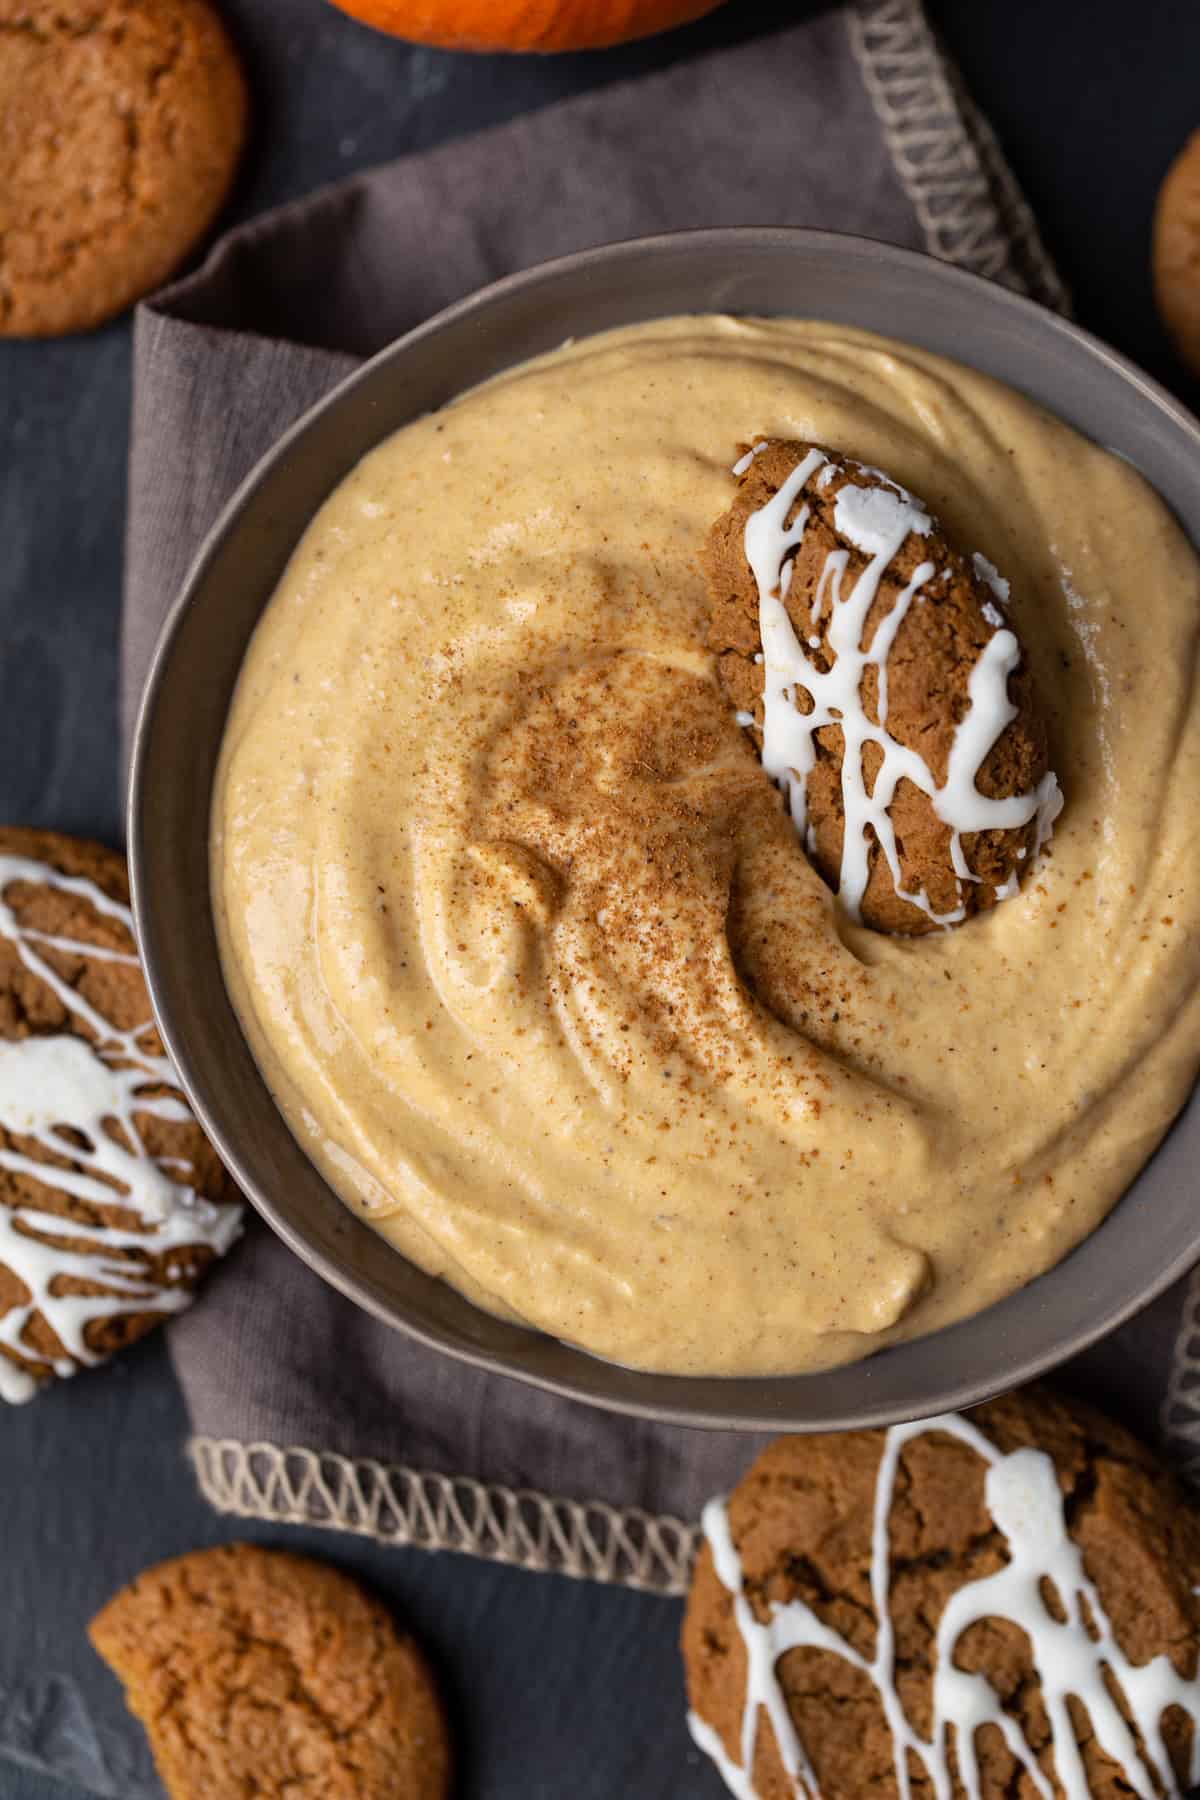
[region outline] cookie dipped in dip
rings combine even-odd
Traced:
[[[687,318],[597,336],[512,371],[380,444],[331,495],[304,536],[252,640],[230,714],[213,802],[213,885],[225,979],[261,1069],[299,1142],[343,1198],[399,1250],[485,1306],[631,1366],[691,1373],[789,1372],[841,1363],[978,1310],[1047,1269],[1099,1222],[1160,1139],[1194,1079],[1200,1036],[1192,791],[1200,731],[1194,675],[1200,575],[1193,550],[1140,476],[1007,388],[934,355],[853,330],[808,321]],[[848,901],[834,839],[814,859],[725,682],[716,650],[703,546],[738,494],[730,470],[748,426],[769,442],[820,447],[843,469],[885,470],[938,526],[936,563],[979,556],[1010,586],[1004,626],[978,632],[977,657],[1007,634],[1021,650],[1005,689],[1016,706],[1026,680],[1044,747],[1010,790],[1023,804],[1051,770],[1068,802],[1014,895],[947,928],[880,931]],[[978,848],[968,820],[958,829],[967,910]],[[889,676],[888,716],[899,734],[903,685]],[[954,911],[957,896],[924,883],[933,911]]]
[[[979,553],[970,562],[953,548],[921,502],[885,475],[848,459],[841,465],[817,446],[760,440],[734,464],[741,491],[709,536],[707,567],[714,612],[709,643],[718,654],[720,677],[759,748],[764,768],[786,790],[791,816],[814,862],[853,919],[883,930],[916,933],[953,925],[1019,890],[1062,807],[1061,790],[1047,763],[1046,735],[1019,642],[1002,611],[1009,585]]]

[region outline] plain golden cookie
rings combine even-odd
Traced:
[[[239,1235],[242,1210],[235,1188],[177,1088],[157,1033],[135,942],[124,856],[103,846],[52,832],[0,827],[0,1400],[25,1401],[45,1382],[101,1360],[186,1306],[204,1271]]]
[[[313,1559],[245,1544],[191,1553],[149,1569],[116,1595],[90,1624],[91,1642],[127,1688],[127,1704],[147,1730],[160,1776],[172,1800],[437,1800],[448,1792],[450,1756],[444,1715],[426,1661],[412,1640],[398,1632],[388,1612],[352,1579]]]
[[[1170,169],[1159,192],[1154,225],[1153,265],[1156,294],[1161,315],[1182,357],[1200,374],[1200,130],[1194,133]]]
[[[220,20],[205,0],[0,0],[0,335],[51,336],[92,328],[163,282],[207,229],[226,197],[245,136],[247,103],[241,68]]]

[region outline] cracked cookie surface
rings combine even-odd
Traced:
[[[158,1770],[172,1800],[272,1800],[310,1795],[319,1800],[440,1800],[448,1791],[450,1756],[444,1717],[425,1659],[412,1640],[398,1631],[386,1609],[350,1578],[316,1560],[237,1543],[186,1555],[147,1570],[109,1601],[88,1628],[93,1645],[127,1688],[127,1704],[147,1729]]]
[[[787,557],[781,604],[812,671],[824,676],[846,651],[835,648],[835,620],[848,608],[872,558],[839,528],[843,500],[859,493],[871,499],[904,498],[924,530],[905,536],[887,564],[861,624],[861,649],[881,645],[882,670],[868,660],[856,698],[874,735],[865,745],[855,777],[870,795],[884,771],[878,736],[924,766],[931,785],[946,783],[957,736],[971,707],[971,679],[991,638],[1013,626],[996,604],[1008,587],[988,563],[960,553],[929,514],[888,477],[847,457],[820,452],[820,467],[796,493],[786,519],[807,518]],[[861,921],[881,931],[918,935],[993,906],[1031,869],[1040,843],[1036,813],[1019,825],[954,832],[924,791],[903,775],[887,808],[897,869],[890,869],[875,827],[867,826],[869,874],[861,898]],[[772,502],[815,445],[767,438],[739,461],[737,495],[711,529],[704,558],[711,605],[709,647],[716,653],[721,684],[760,752],[764,752],[764,664],[758,587],[745,550],[747,523]],[[1010,713],[976,770],[978,793],[990,801],[1035,791],[1048,769],[1047,737],[1024,654],[1006,680]],[[837,892],[845,874],[846,780],[844,727],[831,721],[814,732],[814,763],[806,778],[806,850],[827,885]],[[800,682],[794,700],[801,714],[813,712],[813,698]],[[924,911],[911,897],[925,895]]]
[[[182,1096],[158,1035],[134,937],[125,858],[102,845],[52,832],[0,826],[0,1400],[30,1399],[41,1384],[106,1358],[186,1306],[206,1269],[239,1236],[242,1211],[234,1185]]]
[[[0,164],[7,172],[0,190],[0,336],[49,336],[90,329],[164,281],[211,223],[228,191],[245,136],[247,99],[239,63],[220,20],[205,0],[0,0]]]
[[[1200,1618],[1200,1516],[1156,1459],[1129,1434],[1097,1412],[1039,1389],[1027,1389],[972,1411],[968,1418],[1002,1454],[1033,1448],[1053,1458],[1069,1531],[1125,1655],[1138,1666],[1165,1652],[1180,1677],[1195,1679]],[[871,1582],[875,1489],[886,1433],[864,1431],[776,1440],[732,1492],[726,1511],[753,1616],[799,1600],[868,1663],[876,1653],[877,1622]],[[891,1619],[895,1630],[895,1688],[908,1721],[923,1738],[930,1732],[939,1622],[952,1597],[1006,1567],[1005,1539],[986,1503],[987,1463],[967,1444],[936,1429],[936,1422],[902,1449],[888,1520]],[[892,1799],[897,1793],[892,1736],[878,1695],[866,1674],[829,1650],[801,1647],[782,1655],[775,1670],[792,1722],[809,1756],[824,1800]],[[718,1735],[730,1761],[737,1762],[747,1686],[746,1657],[731,1601],[706,1543],[697,1562],[682,1637],[691,1708]],[[1007,1617],[985,1617],[970,1625],[957,1641],[956,1667],[983,1674],[1051,1777],[1048,1720],[1029,1638]],[[1032,1800],[1038,1791],[993,1725],[976,1733],[983,1800]],[[1068,1706],[1093,1800],[1112,1800],[1135,1791],[1097,1744],[1087,1715],[1072,1697]],[[768,1800],[795,1794],[768,1724],[760,1718],[753,1769],[754,1792]],[[1164,1743],[1182,1787],[1192,1727],[1177,1707],[1163,1714]],[[912,1794],[928,1800],[933,1786],[913,1763]]]

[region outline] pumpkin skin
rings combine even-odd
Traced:
[[[714,9],[722,0],[334,0],[343,10],[370,26],[430,46],[459,50],[549,52],[602,48],[651,35],[699,18]]]

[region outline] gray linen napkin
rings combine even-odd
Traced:
[[[479,284],[544,257],[611,239],[689,225],[773,223],[838,227],[929,250],[1063,308],[1066,298],[994,141],[942,59],[915,0],[873,0],[773,36],[587,97],[348,181],[231,234],[200,270],[138,313],[124,650],[125,718],[128,727],[158,628],[198,541],[232,488],[280,432],[364,356]],[[670,1592],[684,1585],[701,1500],[733,1481],[756,1449],[755,1440],[621,1419],[460,1365],[390,1332],[322,1283],[261,1228],[211,1281],[202,1303],[172,1327],[171,1346],[194,1426],[191,1452],[203,1493],[223,1512],[334,1527]],[[1178,1291],[1085,1362],[1077,1376],[1142,1416],[1160,1405],[1184,1304]]]

